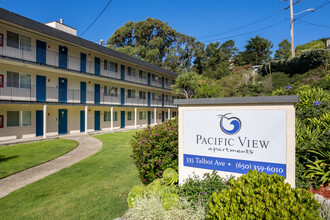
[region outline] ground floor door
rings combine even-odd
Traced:
[[[151,123],[151,113],[152,112],[148,111],[148,125],[152,124]]]
[[[67,109],[59,109],[58,114],[58,133],[61,134],[67,134]]]
[[[81,110],[80,113],[80,132],[85,132],[85,111]]]
[[[121,126],[119,127],[124,128],[125,128],[125,111],[121,111]]]
[[[43,110],[36,110],[36,136],[43,136]]]
[[[166,112],[162,111],[162,122],[164,122],[164,117],[165,119],[164,115],[165,117],[165,113]]]
[[[94,114],[94,130],[100,130],[100,111],[95,111]]]

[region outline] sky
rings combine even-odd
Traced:
[[[180,32],[194,37],[198,40],[207,44],[216,40],[222,43],[230,39],[234,40],[237,47],[242,51],[248,40],[253,37],[259,35],[272,41],[274,54],[278,44],[284,39],[290,40],[290,11],[284,9],[289,5],[289,1],[273,0],[239,0],[233,1],[225,0],[131,0],[113,0],[97,21],[82,37],[93,42],[98,42],[102,38],[105,42],[111,37],[115,30],[129,21],[139,21],[144,20],[148,17],[156,18],[168,23],[173,28]],[[79,35],[83,33],[105,7],[110,0],[77,1],[79,0],[0,0],[0,7],[42,23],[63,19],[65,24],[77,29]],[[295,46],[326,37],[330,37],[330,0],[302,0],[293,7],[296,20],[294,24]],[[302,11],[322,5],[324,3],[329,3],[311,13]]]

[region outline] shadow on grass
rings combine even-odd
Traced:
[[[5,162],[8,160],[15,158],[19,157],[17,156],[13,156],[7,157],[3,155],[0,155],[0,163]]]

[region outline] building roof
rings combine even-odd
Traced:
[[[6,21],[10,22],[23,27],[45,34],[62,40],[68,42],[90,49],[119,59],[125,61],[144,67],[148,69],[153,70],[166,75],[176,77],[180,74],[165,69],[158,66],[138,59],[128,55],[106,47],[100,45],[82,38],[72,35],[54,28],[48,26],[44,24],[25,17],[12,12],[2,8],[0,8],[0,19]]]

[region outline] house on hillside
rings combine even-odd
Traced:
[[[77,30],[64,24],[63,20],[43,24],[4,9],[0,8],[0,141],[4,140],[40,136],[44,137],[62,134],[87,133],[91,131],[106,130],[129,127],[135,128],[143,125],[160,123],[165,120],[177,115],[177,107],[173,104],[172,87],[178,74],[149,63],[140,60],[76,36]]]
[[[329,49],[330,49],[330,38],[327,38],[326,43],[326,48]]]

